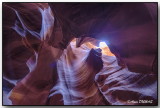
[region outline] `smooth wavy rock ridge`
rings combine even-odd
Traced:
[[[3,3],[3,104],[6,105],[157,105],[157,72],[156,61],[158,56],[156,54],[157,50],[156,35],[157,31],[156,24],[156,6],[154,3],[126,4],[113,4],[69,4],[35,3]],[[108,39],[110,46],[99,47],[98,43],[104,40]]]

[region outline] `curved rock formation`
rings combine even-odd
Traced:
[[[156,3],[104,3],[105,4],[97,3],[67,3],[69,4],[61,3],[3,3],[3,96],[4,94],[3,104],[9,105],[157,105],[157,56],[157,22]],[[106,41],[109,47],[99,47],[98,44],[101,40]]]

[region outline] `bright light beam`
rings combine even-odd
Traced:
[[[108,47],[106,43],[104,42],[100,42],[99,45],[100,48]]]

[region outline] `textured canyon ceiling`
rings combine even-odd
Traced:
[[[3,3],[3,36],[3,104],[8,105],[157,105],[157,76],[158,70],[157,66],[158,56],[158,48],[157,13],[157,3]],[[104,48],[98,46],[101,41],[106,42],[108,46],[102,47]],[[139,100],[150,100],[147,103],[139,102]],[[128,100],[135,100],[131,102]]]

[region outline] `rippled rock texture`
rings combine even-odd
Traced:
[[[158,71],[157,66],[157,3],[74,3],[3,3],[3,104],[6,105],[157,105],[157,75]],[[98,43],[104,40],[109,46],[99,47]]]

